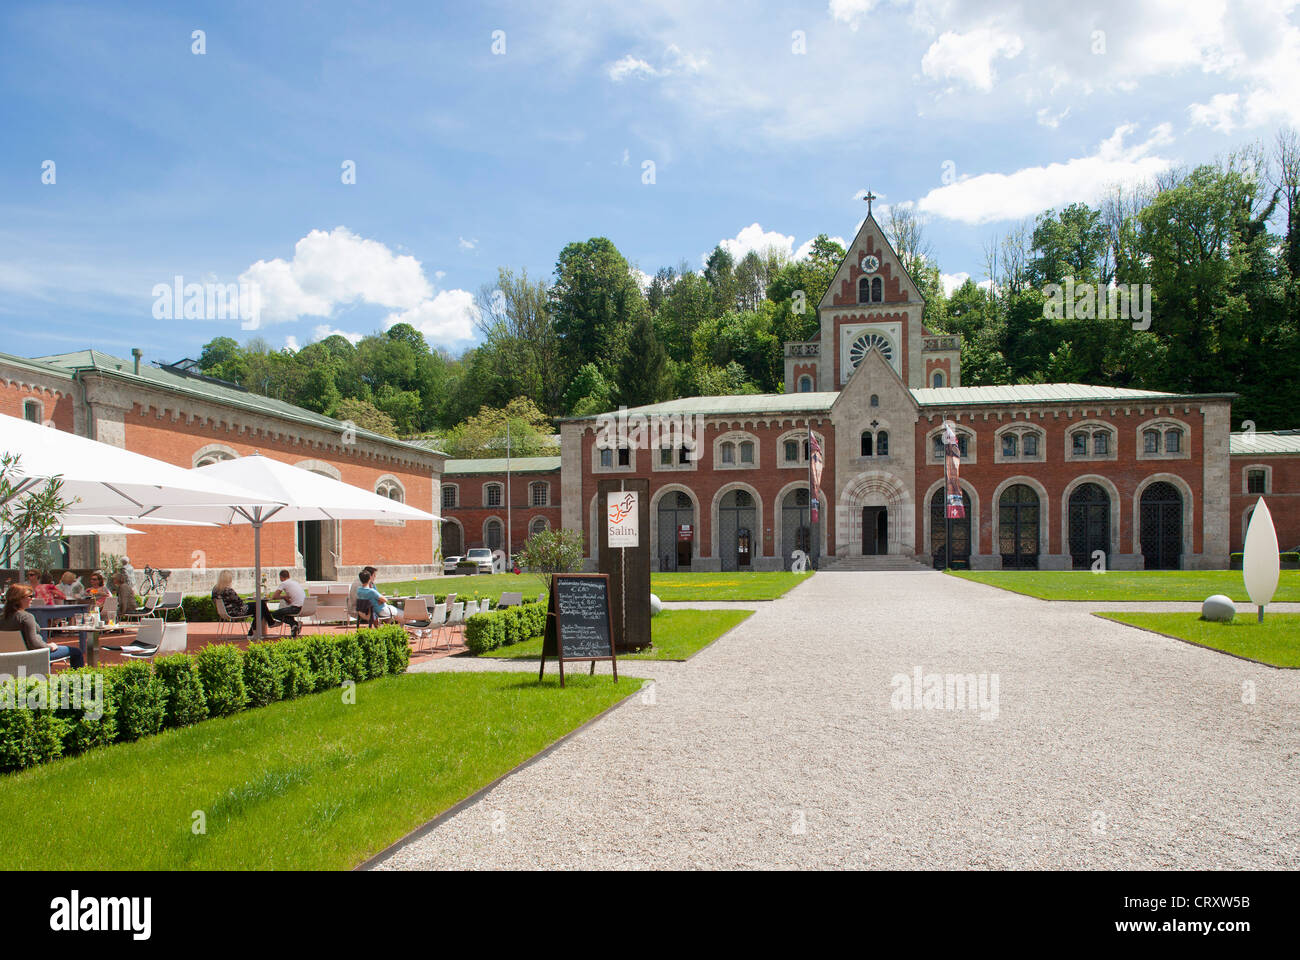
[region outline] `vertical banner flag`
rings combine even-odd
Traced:
[[[824,463],[823,451],[815,435],[809,432],[810,445],[810,464],[812,479],[812,487],[814,492],[810,492],[810,520],[814,523],[818,521],[818,510],[822,494],[820,484]]]
[[[946,419],[943,423],[943,440],[945,451],[946,519],[960,519],[965,517],[963,498],[959,482],[960,452],[955,426],[952,421]]]
[[[611,491],[607,495],[608,544],[610,548],[638,547],[639,543],[639,526],[638,493],[634,491]]]

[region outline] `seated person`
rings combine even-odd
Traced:
[[[233,587],[233,573],[229,570],[223,570],[219,573],[216,583],[212,589],[211,596],[222,601],[227,613],[231,619],[238,620],[251,615],[252,605],[244,600]],[[261,605],[263,625],[274,622],[275,616],[264,598]],[[248,636],[254,636],[256,623],[252,622],[249,627]]]
[[[118,619],[136,612],[137,607],[133,581],[123,570],[119,569],[112,577],[112,591],[118,602]]]
[[[290,626],[292,636],[297,637],[301,631],[301,624],[295,619],[306,600],[306,590],[301,584],[291,578],[288,570],[279,570],[280,588],[271,594],[268,599],[278,599],[284,602],[273,614],[274,618]]]
[[[72,667],[77,668],[84,666],[84,657],[79,647],[69,647],[45,640],[34,617],[27,609],[32,601],[32,594],[29,588],[19,585],[13,585],[6,592],[3,615],[0,619],[0,630],[21,632],[27,650],[49,649],[51,663],[67,659]]]
[[[47,571],[39,574],[39,582],[35,590],[35,602],[42,604],[52,605],[64,603],[67,599],[62,590],[55,586],[52,574]]]
[[[97,569],[87,577],[89,586],[85,588],[85,596],[94,601],[98,606],[102,607],[105,601],[110,594],[106,584],[104,574]]]
[[[59,587],[68,600],[77,601],[82,601],[86,599],[87,592],[85,587],[73,571],[67,569],[61,576]]]
[[[358,589],[363,585],[361,578],[361,573],[368,573],[372,582],[378,570],[374,567],[367,564],[358,574],[357,580],[352,583],[350,587],[347,602],[347,610],[351,613],[355,613],[356,607],[356,598]]]
[[[357,590],[356,599],[367,601],[376,618],[381,620],[396,618],[399,614],[398,608],[388,604],[385,597],[370,585],[371,581],[371,575],[367,570],[363,570],[360,575],[361,585]]]

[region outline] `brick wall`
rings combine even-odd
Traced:
[[[440,515],[444,517],[445,555],[462,554],[470,548],[486,547],[485,526],[490,519],[499,520],[502,532],[501,549],[505,550],[506,498],[506,475],[504,471],[497,473],[448,473],[443,476],[443,487],[455,486],[457,490],[456,507],[440,507]],[[539,518],[544,519],[548,529],[561,529],[562,495],[561,471],[557,469],[544,472],[512,472],[509,489],[510,547],[516,552],[528,538],[533,522]],[[548,484],[547,506],[533,506],[532,501],[532,485],[539,482]],[[501,506],[488,506],[485,489],[488,484],[499,484],[502,494]],[[451,526],[459,528],[461,540],[458,548]]]
[[[1300,455],[1231,455],[1229,478],[1231,493],[1230,535],[1232,552],[1241,552],[1244,547],[1247,512],[1255,507],[1260,495],[1246,493],[1246,470],[1251,467],[1268,469],[1268,484],[1264,499],[1271,514],[1281,550],[1290,550],[1300,547]]]

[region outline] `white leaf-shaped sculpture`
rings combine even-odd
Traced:
[[[1272,600],[1278,585],[1280,574],[1280,560],[1277,536],[1270,512],[1261,496],[1253,511],[1245,539],[1243,558],[1243,579],[1250,600],[1259,607],[1259,616],[1262,621],[1263,607]]]

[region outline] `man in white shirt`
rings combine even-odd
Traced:
[[[301,610],[306,598],[305,588],[295,580],[291,579],[288,570],[279,570],[280,589],[269,595],[268,599],[279,599],[283,601],[282,605],[272,613],[275,619],[290,626],[292,636],[297,637],[301,630],[301,625],[295,617]]]

